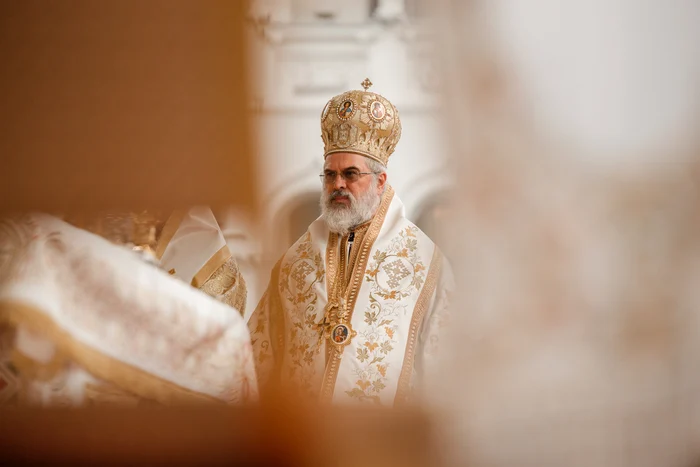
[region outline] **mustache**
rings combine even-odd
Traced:
[[[353,201],[354,201],[354,198],[352,194],[348,191],[342,190],[335,190],[329,194],[329,198],[330,200],[334,200],[339,197],[347,197]]]

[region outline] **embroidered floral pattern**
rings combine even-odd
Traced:
[[[269,332],[266,325],[269,321],[269,290],[265,292],[252,316],[249,323],[249,327],[251,338],[251,344],[254,350],[256,367],[258,372],[258,378],[261,380],[266,380],[261,374],[263,368],[267,368],[266,361],[272,356],[271,353],[272,350],[268,336]]]
[[[400,232],[398,236],[390,242],[389,247],[384,251],[376,251],[366,273],[365,280],[371,283],[371,291],[384,300],[401,300],[420,290],[425,281],[426,267],[418,257],[417,226],[408,226]]]
[[[36,226],[27,244],[17,244],[26,271],[15,269],[14,280],[19,284],[27,283],[44,285],[60,308],[61,325],[73,335],[81,335],[81,346],[125,364],[124,368],[132,367],[185,388],[226,401],[242,401],[241,378],[254,373],[248,333],[241,318],[222,312],[223,305],[210,303],[212,313],[197,309],[199,295],[188,288],[169,293],[171,280],[163,276],[150,265],[137,260],[133,254],[49,216],[37,215],[30,217]],[[106,366],[99,368],[107,380],[117,373],[117,366]],[[0,233],[0,245],[16,244],[7,239],[8,232],[3,229]],[[82,353],[82,347],[77,346],[75,352]],[[141,284],[136,278],[147,278]]]
[[[362,343],[357,349],[356,358],[361,364],[355,372],[357,379],[355,387],[345,393],[351,397],[363,401],[380,402],[380,395],[387,385],[387,371],[390,365],[388,355],[398,347],[397,333],[401,319],[406,319],[416,299],[403,300],[412,297],[417,297],[425,281],[425,266],[419,257],[416,233],[418,229],[414,226],[408,226],[400,232],[398,236],[390,242],[386,250],[377,250],[372,258],[365,275],[365,280],[370,283],[369,307],[364,311],[364,321],[366,326],[357,334]]]
[[[380,400],[379,395],[386,386],[387,380],[387,370],[391,364],[386,360],[389,353],[396,348],[397,341],[396,336],[399,321],[407,312],[408,305],[396,303],[380,303],[371,293],[369,309],[364,312],[364,322],[368,325],[359,332],[358,337],[362,343],[356,352],[356,358],[364,365],[354,374],[357,378],[356,387],[346,393],[351,397],[363,401],[370,401],[378,404]]]
[[[245,308],[247,293],[246,285],[235,258],[231,257],[218,269],[212,275],[200,288],[205,293],[234,308],[243,316],[245,313]]]
[[[305,392],[313,395],[320,389],[312,384],[314,373],[314,365],[315,356],[321,351],[323,339],[322,329],[317,326],[317,314],[318,294],[316,285],[324,282],[325,272],[323,258],[319,252],[314,251],[311,238],[311,234],[307,232],[293,249],[293,254],[288,256],[283,263],[280,272],[280,294],[282,299],[288,303],[288,328],[286,332],[286,343],[285,347],[290,360],[285,369],[287,378]]]

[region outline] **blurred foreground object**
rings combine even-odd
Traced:
[[[0,410],[0,457],[4,462],[79,466],[90,465],[143,465],[194,466],[223,465],[319,467],[323,466],[410,467],[441,465],[429,440],[431,428],[423,414],[415,412],[364,411],[356,408],[351,411],[336,410],[319,412],[291,406],[271,409],[211,408],[118,410],[94,409],[77,411],[57,410]]]
[[[0,213],[37,211],[67,213],[99,210],[122,211],[187,208],[194,205],[235,206],[248,211],[254,209],[256,193],[252,151],[248,136],[246,63],[244,33],[245,2],[222,0],[140,0],[47,2],[39,0],[11,0],[0,2],[0,56],[3,70],[0,83],[4,98],[0,129]]]
[[[101,236],[118,245],[123,245],[141,253],[144,260],[157,264],[171,275],[223,302],[235,309],[243,316],[245,312],[247,289],[245,281],[235,258],[227,245],[226,240],[211,209],[205,206],[200,206],[187,209],[175,210],[169,216],[159,211],[148,210],[137,212],[100,212],[89,214],[75,214],[67,216],[65,220],[75,226]]]
[[[700,460],[700,147],[697,136],[700,72],[700,4],[696,2],[573,1],[562,8],[560,3],[493,1],[453,2],[445,13],[447,63],[454,67],[446,90],[454,109],[445,120],[452,125],[461,193],[450,228],[460,256],[455,259],[462,309],[455,315],[454,338],[444,393],[435,392],[449,411],[444,434],[452,440],[452,462],[476,467],[661,467],[690,467]]]
[[[180,210],[171,214],[164,226],[157,242],[156,256],[162,269],[236,309],[243,317],[245,313],[247,291],[245,282],[237,263],[230,250],[213,212],[208,207],[197,207],[187,210]]]
[[[0,319],[3,323],[0,352],[0,399],[13,404],[47,406],[83,406],[105,403],[133,405],[146,401],[169,405],[211,402],[240,403],[255,399],[257,390],[249,335],[242,317],[228,307],[176,280],[149,264],[143,262],[132,252],[48,215],[29,215],[0,223]]]

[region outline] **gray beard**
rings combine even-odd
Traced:
[[[366,192],[356,199],[350,192],[342,190],[337,190],[330,193],[322,192],[320,205],[322,213],[321,217],[324,220],[330,231],[342,235],[348,234],[353,228],[370,220],[374,215],[379,205],[381,197],[377,193],[377,184],[375,180]],[[350,205],[332,204],[333,197],[339,195],[347,196],[350,201]]]

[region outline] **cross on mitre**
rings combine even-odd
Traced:
[[[371,87],[373,83],[368,79],[370,78],[365,78],[362,82],[361,84],[365,91],[366,91]]]

